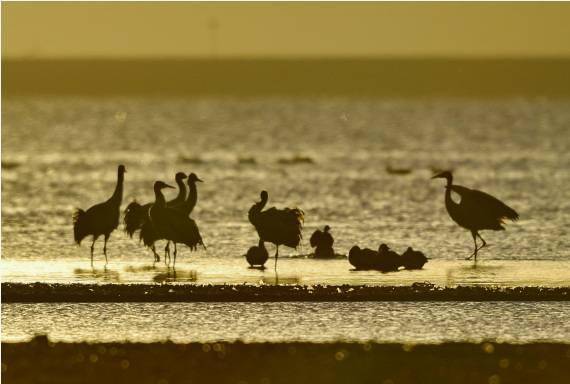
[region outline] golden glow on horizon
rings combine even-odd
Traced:
[[[71,3],[6,3],[2,5],[2,56],[8,58],[156,57],[183,57],[238,56],[254,57],[361,56],[547,56],[553,57],[570,56],[570,3],[271,3],[109,3]]]

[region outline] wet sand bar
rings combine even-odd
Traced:
[[[220,383],[338,383],[361,382],[388,383],[566,383],[570,381],[570,345],[545,343],[515,345],[486,342],[481,344],[453,343],[430,345],[335,343],[325,344],[297,343],[258,343],[254,344],[236,343],[190,344],[156,343],[143,344],[137,343],[50,343],[46,337],[40,336],[27,343],[3,343],[2,378],[7,383],[52,382],[72,382],[95,383],[109,382],[136,383],[211,382]]]
[[[520,287],[509,288],[472,286],[440,287],[430,284],[416,283],[409,286],[387,286],[315,285],[310,286],[300,285],[224,285],[130,284],[95,284],[1,283],[3,303],[77,302],[265,302],[288,301],[334,302],[349,301],[568,301],[570,297],[570,288]]]

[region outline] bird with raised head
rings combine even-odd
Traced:
[[[284,245],[291,248],[296,248],[299,244],[302,238],[302,231],[304,220],[304,213],[301,209],[295,208],[290,208],[278,209],[273,207],[263,211],[263,209],[267,203],[268,199],[268,192],[263,190],[260,194],[261,200],[253,205],[248,212],[248,218],[257,231],[260,241],[273,243],[276,247],[275,262],[275,270],[277,265],[279,245]]]
[[[325,225],[323,232],[319,229],[315,230],[311,236],[310,241],[311,247],[315,248],[315,258],[330,258],[334,257],[334,251],[333,246],[334,240],[330,232],[330,225]]]
[[[149,218],[149,211],[153,203],[152,202],[142,205],[135,200],[129,204],[125,210],[124,219],[123,218],[125,232],[132,238],[136,231],[141,229],[144,224]],[[175,176],[175,180],[178,186],[179,191],[176,197],[165,204],[170,207],[177,206],[185,202],[187,192],[184,180],[187,177],[185,173],[181,172],[177,172]],[[152,250],[155,258],[155,262],[161,260],[153,245]],[[165,257],[169,252],[169,243],[166,244],[165,251]]]
[[[165,198],[162,192],[163,188],[175,188],[161,181],[156,181],[154,185],[155,201],[149,212],[149,221],[144,223],[140,233],[140,237],[146,246],[151,247],[157,239],[164,239],[175,243],[174,256],[174,265],[175,267],[177,253],[176,244],[181,243],[186,245],[194,251],[198,245],[203,245],[203,241],[196,223],[183,212],[171,207],[167,207]]]
[[[474,241],[474,252],[467,258],[468,260],[473,257],[476,262],[478,252],[488,244],[485,241],[478,232],[482,230],[505,230],[504,224],[504,220],[508,219],[514,221],[519,219],[518,213],[513,209],[494,197],[484,192],[458,185],[453,185],[453,174],[449,171],[444,171],[431,178],[443,178],[447,180],[445,188],[445,205],[449,215],[458,225],[470,231]],[[451,198],[451,192],[457,193],[461,199],[458,204]],[[478,247],[477,240],[477,236],[483,243]]]
[[[81,209],[76,209],[73,216],[74,236],[75,242],[79,245],[84,238],[90,235],[93,237],[91,248],[91,265],[93,268],[93,257],[95,241],[102,235],[104,236],[104,243],[103,252],[105,256],[106,266],[108,262],[107,253],[107,243],[111,233],[119,226],[120,209],[123,193],[124,174],[126,173],[126,169],[124,165],[118,165],[116,188],[112,195],[107,201],[93,206],[85,211]]]

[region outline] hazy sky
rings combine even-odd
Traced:
[[[2,2],[2,53],[4,57],[196,57],[211,56],[215,51],[221,56],[271,57],[344,56],[570,56],[570,3],[296,3],[26,3],[12,3]]]

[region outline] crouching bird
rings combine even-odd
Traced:
[[[315,248],[315,258],[334,258],[334,251],[333,246],[334,240],[330,232],[330,226],[326,225],[324,228],[324,232],[318,229],[311,235],[310,242],[311,247]]]
[[[431,178],[444,178],[448,181],[445,187],[445,205],[449,215],[458,225],[470,231],[474,241],[474,250],[472,254],[465,259],[469,260],[473,257],[476,262],[478,252],[488,244],[485,241],[478,232],[482,230],[506,230],[503,226],[504,220],[508,219],[514,221],[519,219],[518,213],[513,209],[494,197],[484,192],[453,184],[453,178],[452,173],[448,171],[444,171]],[[456,193],[461,197],[461,201],[457,203],[452,200],[451,195],[452,191]],[[483,243],[478,247],[477,240],[477,236]]]
[[[93,257],[95,241],[102,235],[104,236],[104,243],[103,252],[105,256],[105,266],[108,262],[107,253],[107,243],[111,233],[119,226],[120,209],[123,193],[123,186],[124,176],[126,169],[124,165],[119,165],[116,186],[112,196],[106,201],[102,203],[94,205],[85,211],[81,209],[76,209],[73,216],[74,240],[79,246],[84,238],[91,235],[93,239],[91,247],[91,265],[93,268]]]

